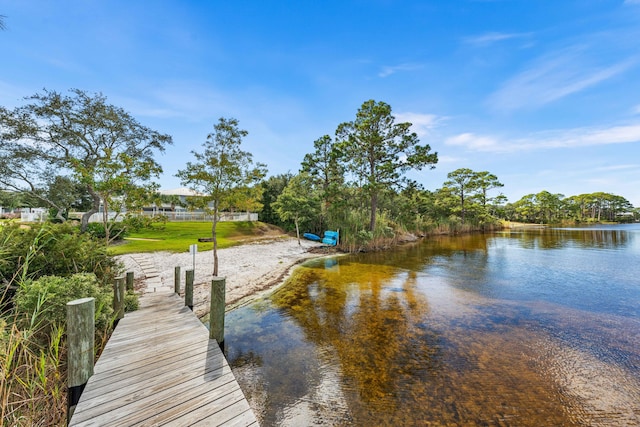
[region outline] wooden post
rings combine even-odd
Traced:
[[[116,277],[114,285],[114,292],[113,307],[115,316],[114,327],[116,327],[120,319],[124,318],[125,306],[124,302],[125,294],[125,277]]]
[[[181,293],[180,292],[180,270],[181,270],[180,266],[176,266],[174,269],[174,292],[177,294]]]
[[[225,308],[226,278],[222,277],[214,277],[211,284],[210,307],[210,332],[209,337],[217,341],[221,348],[224,348],[224,328]]]
[[[134,289],[134,273],[130,271],[126,273],[126,290],[129,291],[133,291]]]
[[[67,353],[68,411],[67,421],[70,421],[77,404],[88,380],[93,375],[95,328],[94,322],[95,312],[95,299],[91,297],[74,300],[67,303],[67,331],[68,349]]]
[[[194,274],[194,270],[186,270],[185,287],[185,305],[189,307],[193,311],[193,296]]]

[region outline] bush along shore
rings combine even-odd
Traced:
[[[0,228],[0,296],[1,300],[0,333],[0,363],[2,371],[0,378],[0,410],[4,425],[19,426],[48,425],[65,425],[67,419],[66,348],[65,324],[66,320],[66,303],[79,298],[94,297],[96,302],[96,348],[99,354],[109,336],[113,319],[112,301],[113,297],[112,282],[121,271],[115,259],[108,254],[103,244],[86,233],[80,234],[76,227],[66,224],[47,224],[22,227],[11,223]],[[129,296],[129,307],[136,307],[135,297]]]

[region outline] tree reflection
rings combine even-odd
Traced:
[[[319,263],[316,268],[300,268],[290,282],[272,297],[273,304],[296,322],[309,340],[320,346],[329,346],[333,348],[345,380],[343,389],[352,411],[365,410],[357,406],[364,405],[367,411],[392,412],[402,409],[409,383],[421,383],[438,370],[440,341],[438,334],[429,328],[425,320],[429,312],[428,302],[422,293],[416,291],[417,275],[414,271],[399,270],[391,266],[377,266],[373,269],[370,265],[339,262],[339,269],[323,269]]]

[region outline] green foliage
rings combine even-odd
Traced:
[[[432,153],[429,145],[420,145],[417,134],[410,131],[411,123],[395,123],[395,118],[391,113],[391,108],[387,103],[370,100],[362,104],[354,121],[340,124],[336,132],[340,157],[346,168],[354,177],[354,183],[359,183],[369,196],[370,202],[370,219],[369,230],[373,231],[375,227],[378,198],[381,191],[400,187],[407,182],[403,175],[411,169],[433,168],[438,160],[437,153]]]
[[[92,214],[98,212],[101,202],[106,212],[119,212],[125,207],[132,211],[141,204],[156,187],[151,181],[163,171],[154,158],[154,151],[162,152],[172,141],[170,136],[152,130],[142,125],[123,109],[109,104],[103,94],[90,94],[73,88],[68,96],[47,90],[26,98],[26,104],[11,111],[0,107],[0,182],[4,187],[35,195],[59,211],[65,210],[56,201],[45,196],[42,186],[64,171],[92,198],[91,208],[82,216],[82,228],[86,227]],[[110,236],[110,225],[105,214],[104,221],[107,244]]]
[[[191,206],[203,209],[214,216],[211,235],[214,241],[214,258],[213,275],[217,276],[218,271],[217,242],[216,231],[219,213],[226,208],[242,203],[242,194],[239,189],[257,184],[266,174],[266,165],[257,163],[254,168],[252,154],[241,149],[242,139],[249,133],[245,130],[239,129],[239,122],[235,119],[220,118],[218,122],[214,127],[214,132],[208,135],[203,145],[204,150],[200,152],[191,151],[197,161],[187,163],[185,169],[179,170],[176,176],[180,178],[182,183],[201,195],[189,199]],[[258,200],[252,191],[243,196]]]
[[[304,172],[291,179],[276,201],[273,206],[280,218],[284,221],[292,220],[295,224],[297,236],[299,241],[300,235],[299,229],[301,224],[314,218],[320,211],[320,204],[319,199],[313,187],[313,183],[310,176]]]
[[[80,298],[95,297],[95,314],[96,328],[103,331],[109,328],[112,312],[113,289],[109,286],[102,285],[95,275],[91,273],[78,273],[67,277],[49,276],[43,276],[36,280],[27,280],[20,285],[14,300],[17,319],[31,319],[32,313],[39,313],[40,319],[44,325],[40,327],[47,332],[51,331],[54,325],[64,325],[66,321],[66,303]],[[21,323],[20,327],[25,328],[29,326]]]
[[[591,222],[612,221],[612,222],[633,220],[633,207],[630,202],[623,197],[609,193],[599,192],[579,195],[566,198],[561,194],[553,194],[547,191],[542,191],[535,194],[528,194],[512,204],[506,206],[505,213],[505,219],[534,223],[556,223],[564,221]]]
[[[13,426],[65,425],[66,420],[65,350],[64,337],[64,327],[55,323],[47,335],[42,333],[43,313],[39,310],[47,301],[42,300],[39,308],[28,315],[28,320],[21,323],[28,325],[25,329],[18,328],[16,318],[9,324],[0,317],[0,414],[4,425]]]
[[[77,227],[67,223],[63,224],[45,224],[33,225],[28,228],[21,228],[16,224],[11,224],[0,228],[0,240],[2,244],[0,262],[0,284],[6,286],[24,279],[36,279],[42,276],[69,276],[76,273],[91,272],[95,274],[103,284],[110,283],[118,272],[117,262],[108,254],[103,244],[85,233],[80,233]]]
[[[125,223],[119,222],[112,222],[108,224],[110,240],[113,241],[121,240],[126,236],[126,232],[127,228]],[[87,225],[86,232],[94,238],[103,240],[107,238],[107,230],[102,222],[96,222],[94,223],[90,223]]]
[[[139,298],[138,294],[133,291],[127,291],[124,298],[125,312],[130,312],[135,311],[139,309]]]
[[[262,200],[263,208],[260,215],[261,221],[279,226],[285,226],[286,222],[281,220],[272,205],[287,185],[293,176],[291,173],[287,173],[270,177],[262,182],[261,185],[263,189],[262,196]]]
[[[139,215],[127,215],[122,222],[122,225],[126,231],[123,234],[121,238],[123,238],[131,232],[139,232],[146,229],[150,230],[156,227],[162,229],[165,227],[169,219],[165,214],[158,214],[153,216]]]

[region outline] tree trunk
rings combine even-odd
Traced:
[[[299,246],[301,246],[301,243],[299,229],[298,219],[296,218],[294,221],[295,224],[297,237]]]
[[[378,196],[377,192],[373,192],[371,196],[371,211],[370,222],[369,231],[374,232],[376,224],[376,216],[377,206]]]
[[[105,243],[107,247],[109,244],[110,239],[109,220],[108,205],[106,200],[104,200],[103,203],[103,222],[105,234]]]
[[[88,191],[91,196],[93,200],[93,204],[91,209],[83,214],[81,220],[81,231],[86,232],[88,226],[89,220],[91,216],[99,211],[100,200],[100,196],[90,187],[88,187]]]
[[[464,191],[462,191],[461,194],[461,218],[463,225],[465,222],[465,198]]]

